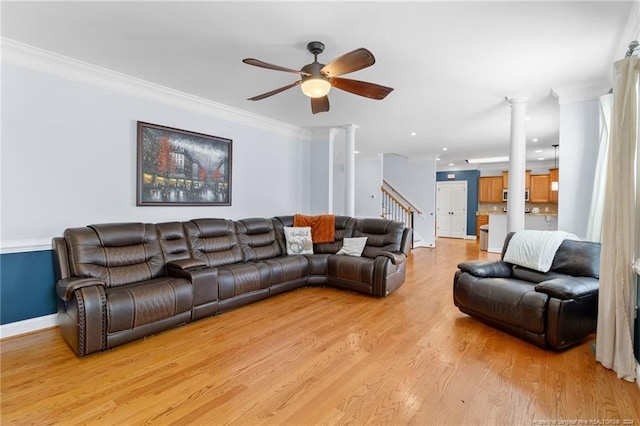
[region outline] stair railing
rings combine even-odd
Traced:
[[[413,228],[414,220],[414,213],[422,214],[422,211],[413,203],[403,195],[387,181],[383,179],[383,185],[381,186],[382,202],[382,212],[381,216],[387,219],[405,223],[406,228],[407,227]]]

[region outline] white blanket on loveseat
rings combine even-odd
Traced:
[[[551,231],[523,230],[515,233],[510,240],[504,255],[503,261],[547,273],[552,266],[553,260],[558,249],[565,239],[576,240],[580,240],[576,235],[562,231]]]

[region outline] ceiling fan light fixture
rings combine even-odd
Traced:
[[[304,95],[311,98],[311,109],[313,114],[329,111],[329,103],[328,94],[332,86],[346,92],[376,100],[384,99],[394,89],[377,84],[363,81],[340,77],[342,75],[361,70],[375,64],[375,59],[372,53],[363,47],[344,54],[326,64],[318,63],[318,55],[324,51],[324,43],[317,41],[313,41],[307,44],[307,49],[314,57],[314,61],[304,66],[298,71],[294,69],[272,64],[253,58],[244,58],[243,63],[262,68],[299,74],[301,79],[287,85],[247,99],[254,102],[269,97],[299,85]]]
[[[329,92],[331,88],[330,82],[325,78],[312,77],[304,80],[301,85],[301,89],[304,94],[309,97],[314,98],[318,98],[326,96]]]

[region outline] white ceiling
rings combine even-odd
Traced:
[[[633,1],[583,1],[361,2],[227,2],[207,1],[185,2],[19,2],[1,1],[1,36],[241,109],[303,127],[312,127],[357,124],[356,147],[365,156],[391,152],[413,157],[437,153],[441,158],[438,169],[446,169],[451,161],[457,169],[467,158],[508,154],[510,124],[508,96],[528,96],[527,140],[529,161],[542,157],[553,160],[553,144],[558,143],[559,107],[551,89],[607,84],[612,62],[624,56],[625,31]],[[298,80],[297,75],[245,65],[241,61],[245,56],[296,69],[313,61],[305,45],[314,40],[325,42],[326,50],[319,58],[323,64],[355,48],[366,47],[376,56],[376,65],[344,77],[378,83],[395,89],[385,100],[376,101],[333,89],[330,94],[331,111],[312,115],[309,101],[297,87],[254,103],[245,99]]]

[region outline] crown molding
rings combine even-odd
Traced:
[[[603,80],[598,82],[593,82],[585,84],[559,87],[551,89],[553,95],[558,101],[559,105],[598,99],[602,96],[608,93],[611,88],[611,84]]]
[[[629,48],[629,43],[634,40],[639,41],[640,37],[640,1],[638,0],[633,2],[630,12],[629,13],[627,22],[617,48],[612,63],[625,57],[625,54]]]
[[[561,87],[551,89],[553,96],[557,99],[560,104],[599,99],[603,95],[607,94],[612,87],[613,76],[612,75],[613,63],[624,58],[631,41],[640,39],[640,0],[635,0],[632,4],[629,12],[627,21],[623,32],[616,48],[612,53],[609,63],[605,70],[607,75],[606,80],[598,82],[593,82],[579,86]]]
[[[167,87],[58,54],[5,38],[0,38],[1,46],[1,61],[5,63],[93,86],[195,112],[231,122],[285,135],[308,140],[310,133],[308,129],[272,119]]]

